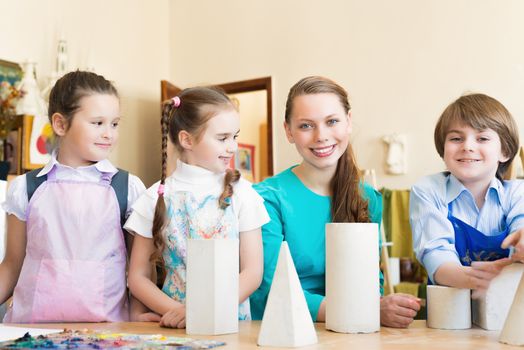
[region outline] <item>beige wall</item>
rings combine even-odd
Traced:
[[[238,101],[240,116],[240,133],[237,142],[255,146],[254,161],[255,172],[254,173],[255,181],[261,181],[261,161],[267,161],[267,158],[261,157],[260,151],[264,141],[260,139],[267,136],[266,130],[267,118],[266,104],[267,105],[267,92],[262,90],[252,92],[235,94],[229,95]]]
[[[524,130],[524,105],[521,101],[524,90],[524,4],[521,0],[444,0],[440,1],[422,0],[377,1],[333,0],[322,2],[314,0],[240,0],[208,1],[162,0],[151,2],[135,0],[87,1],[73,0],[0,0],[0,13],[4,14],[0,34],[0,58],[14,61],[35,60],[42,86],[54,67],[58,37],[63,33],[68,43],[70,68],[84,68],[89,64],[98,72],[115,81],[122,97],[122,121],[120,145],[111,158],[117,165],[138,174],[149,185],[158,178],[159,150],[158,106],[159,80],[166,77],[181,87],[241,80],[271,75],[273,79],[275,171],[280,171],[300,160],[294,149],[287,142],[281,125],[286,95],[290,86],[303,76],[317,74],[331,77],[347,88],[352,98],[354,122],[353,141],[361,168],[377,168],[379,185],[395,188],[406,188],[421,176],[444,169],[432,143],[433,125],[446,104],[466,91],[480,91],[493,95],[508,107]],[[408,142],[408,174],[399,176],[384,175],[385,147],[379,138],[393,132],[406,133]]]
[[[276,171],[282,170],[299,160],[295,150],[286,142],[282,126],[285,99],[288,89],[299,79],[307,75],[318,74],[333,78],[348,89],[352,100],[354,121],[353,141],[361,167],[377,169],[379,185],[395,188],[406,188],[423,175],[443,170],[443,164],[434,149],[432,135],[436,119],[447,104],[464,92],[475,91],[491,94],[507,106],[524,130],[524,38],[524,1],[472,0],[410,0],[388,1],[332,0],[328,1],[306,0],[258,0],[196,1],[174,0],[170,2],[170,29],[173,34],[171,50],[171,80],[180,86],[233,81],[272,75],[274,84],[274,142]],[[392,176],[384,174],[385,148],[380,139],[383,135],[396,132],[406,134],[408,143],[408,175]]]
[[[119,145],[110,158],[118,166],[137,174],[148,185],[158,179],[160,166],[159,117],[160,80],[169,75],[169,24],[168,0],[157,0],[153,2],[134,0],[94,0],[90,1],[72,0],[0,0],[0,12],[2,16],[2,29],[0,33],[0,58],[20,62],[27,59],[37,62],[37,73],[40,84],[44,86],[55,66],[57,43],[62,34],[67,41],[69,54],[69,69],[84,68],[88,65],[94,67],[96,72],[115,82],[121,96],[122,116]]]

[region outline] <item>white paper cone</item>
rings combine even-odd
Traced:
[[[214,335],[238,332],[239,273],[239,239],[188,239],[187,244],[186,308],[186,333],[197,335]]]
[[[521,279],[514,298],[499,339],[500,342],[512,345],[524,345],[524,274]]]
[[[380,296],[379,273],[379,232],[377,223],[328,223],[326,227],[326,329],[344,333],[368,333],[380,331]]]
[[[466,329],[471,328],[471,289],[462,289],[433,285],[427,286],[427,327],[432,328],[453,330]]]
[[[305,297],[286,241],[284,241],[281,245],[277,264],[262,321],[258,338],[257,344],[261,346],[288,347],[298,347],[317,343],[317,337],[313,322],[309,312]]]

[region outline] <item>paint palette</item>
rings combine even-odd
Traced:
[[[181,350],[198,349],[209,349],[224,345],[224,342],[211,340],[200,340],[188,338],[159,335],[144,335],[124,333],[106,333],[86,330],[80,331],[65,330],[64,332],[43,336],[32,337],[28,332],[22,337],[15,340],[0,343],[0,349],[98,349],[102,350],[111,349],[177,349]]]

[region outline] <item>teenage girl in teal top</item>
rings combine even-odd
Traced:
[[[289,142],[294,143],[303,160],[300,164],[264,181],[255,187],[264,199],[271,221],[262,228],[264,248],[264,274],[261,286],[251,297],[251,308],[253,320],[262,318],[278,257],[281,241],[287,240],[313,321],[325,321],[325,224],[329,222],[381,222],[382,204],[380,194],[362,181],[348,140],[351,130],[351,112],[346,91],[333,81],[322,77],[306,77],[291,88],[287,100],[284,126]],[[406,295],[396,294],[381,298],[381,321],[384,326],[406,327],[410,324],[420,307],[418,298]]]

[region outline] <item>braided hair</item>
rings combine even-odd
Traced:
[[[152,229],[153,241],[155,249],[151,256],[150,260],[157,265],[161,279],[165,279],[165,262],[163,258],[165,243],[163,232],[167,225],[166,214],[166,207],[164,197],[164,188],[168,163],[167,149],[168,137],[179,153],[185,152],[179,141],[178,135],[181,131],[185,131],[194,136],[198,142],[205,130],[207,121],[223,111],[237,108],[223,91],[214,87],[196,87],[185,89],[177,96],[163,103],[162,108],[161,126],[162,134],[162,171]],[[231,203],[231,198],[233,194],[233,186],[240,178],[240,172],[235,169],[227,169],[224,178],[224,189],[218,200],[220,209],[226,209]]]

